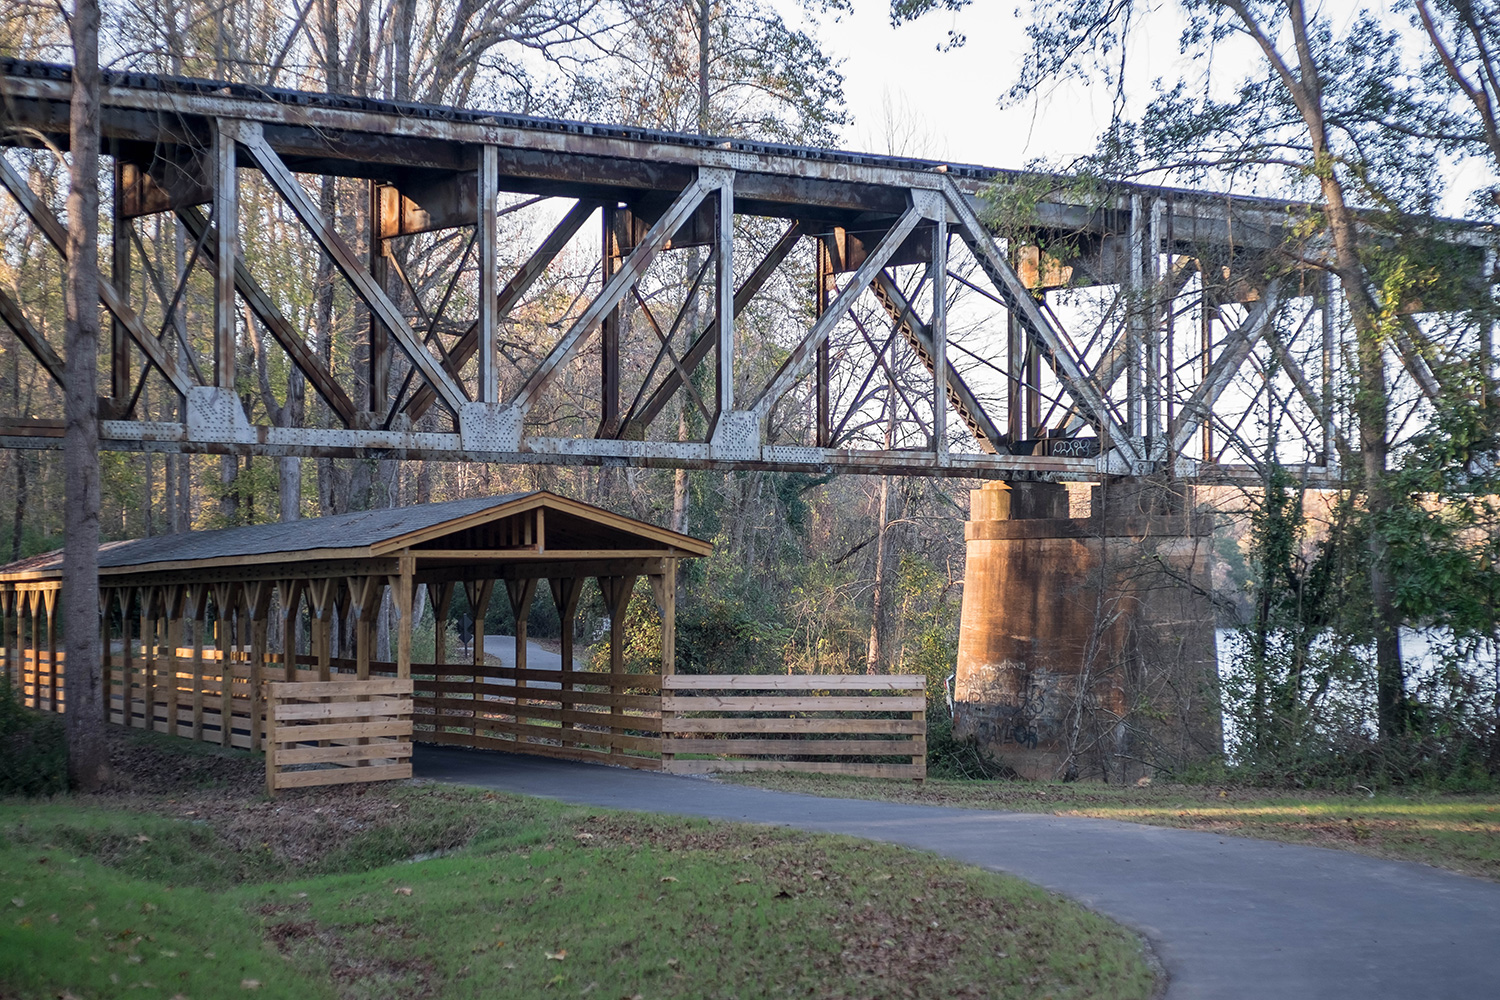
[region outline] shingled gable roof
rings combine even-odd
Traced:
[[[695,557],[709,554],[711,543],[543,491],[465,499],[218,530],[189,532],[101,544],[98,560],[102,573],[162,568],[162,564],[185,569],[229,560],[249,562],[380,557],[405,549],[432,545],[448,537],[540,506],[553,513],[557,526],[586,524],[588,549],[660,550],[662,555]],[[43,579],[60,575],[63,555],[59,549],[0,567],[0,580]]]

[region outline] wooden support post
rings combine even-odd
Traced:
[[[375,637],[374,628],[380,605],[383,588],[378,577],[359,577],[349,579],[348,584],[354,618],[356,674],[358,680],[368,680]]]
[[[13,692],[16,686],[14,678],[15,662],[11,654],[10,641],[10,625],[13,613],[14,593],[8,586],[0,585],[0,645],[3,645],[3,653],[5,665],[5,680]]]
[[[523,672],[527,667],[528,620],[538,581],[535,577],[522,580],[506,579],[505,584],[515,623],[515,644],[514,665],[517,671],[515,684],[517,688],[516,706],[523,706],[527,702],[520,697],[521,690],[529,686]],[[518,742],[531,742],[526,737],[518,736]]]
[[[614,703],[611,707],[611,734],[617,734],[623,727],[623,709],[618,703],[618,697],[622,692],[620,683],[615,678],[624,673],[623,652],[624,618],[637,577],[633,575],[600,577],[598,581],[610,619],[609,657],[610,689]],[[619,754],[620,748],[612,742],[608,752],[612,755]]]
[[[675,674],[675,616],[676,594],[676,559],[668,559],[664,561],[663,573],[649,576],[661,623],[661,675],[664,679]],[[673,735],[666,731],[665,721],[675,717],[675,713],[662,710],[660,714],[664,724],[661,735],[662,759],[663,770],[670,771],[674,755],[668,749]]]
[[[99,593],[101,645],[101,679],[104,723],[108,724],[113,721],[113,692],[114,682],[113,659],[110,638],[110,610],[113,605],[113,589],[101,587]],[[20,657],[20,595],[16,594],[15,641],[16,661],[19,667]]]
[[[204,671],[203,650],[207,589],[200,585],[189,585],[186,612],[193,643],[191,663],[192,677],[192,705],[191,738],[199,741],[203,739]]]
[[[130,614],[132,599],[132,592],[129,588],[121,587],[116,591],[119,603],[122,641],[122,670],[124,679],[123,692],[123,722],[126,727],[134,727],[134,713],[136,681],[134,659],[134,640]]]
[[[415,557],[404,553],[398,559],[399,568],[394,597],[398,614],[397,677],[401,679],[411,678],[411,643],[414,591]]]
[[[283,673],[285,680],[294,682],[298,679],[297,672],[297,627],[302,599],[303,582],[295,580],[280,580],[276,585],[280,605]]]
[[[262,749],[264,735],[265,683],[264,669],[268,650],[269,608],[274,587],[270,581],[253,581],[246,584],[244,591],[251,631],[249,669],[249,714],[250,750]]]
[[[142,587],[137,590],[140,618],[140,630],[142,645],[143,691],[143,728],[155,732],[156,706],[156,681],[157,663],[154,622],[155,587]]]
[[[179,698],[181,661],[180,650],[184,641],[182,615],[187,598],[186,587],[175,584],[164,587],[162,613],[165,619],[166,663],[167,670],[166,717],[165,732],[175,736],[180,736]]]
[[[228,748],[232,742],[233,716],[232,703],[236,638],[235,615],[240,588],[240,584],[224,583],[213,586],[216,614],[216,636],[220,659],[220,745]]]
[[[477,735],[478,713],[477,702],[482,701],[484,694],[482,686],[486,681],[478,673],[485,663],[484,643],[485,633],[485,619],[495,583],[493,579],[464,581],[465,592],[470,606],[470,615],[473,620],[472,651],[471,663],[473,670],[469,680],[471,701],[475,702],[473,735]]]
[[[57,654],[56,629],[56,614],[58,589],[52,588],[42,592],[42,598],[46,620],[46,643],[49,671],[49,684],[48,707],[54,713],[60,713],[59,694],[62,687],[59,682],[60,671]]]
[[[452,581],[428,585],[428,594],[433,603],[435,620],[434,664],[443,664],[447,662],[447,646],[446,631],[455,585]]]
[[[574,656],[574,635],[576,614],[585,578],[581,577],[549,578],[549,584],[560,621],[561,639],[561,667],[565,678],[561,683],[561,690],[566,692],[575,689],[570,676],[575,669]],[[571,730],[574,723],[564,720],[561,724],[563,731]],[[562,742],[566,747],[570,742],[565,736]],[[568,706],[564,704],[562,709],[567,710]]]
[[[307,580],[306,589],[311,621],[313,653],[317,660],[318,680],[323,681],[331,680],[331,618],[335,612],[334,591],[336,582],[331,579]]]

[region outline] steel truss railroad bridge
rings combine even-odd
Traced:
[[[1026,176],[976,167],[149,75],[105,74],[102,150],[113,170],[112,275],[100,288],[111,318],[108,394],[101,399],[101,446],[110,450],[878,473],[1061,480],[1164,473],[1212,483],[1251,475],[1274,424],[1279,448],[1315,482],[1333,481],[1350,446],[1335,399],[1347,331],[1325,273],[1305,261],[1261,280],[1308,211],[1297,204],[1131,185],[1070,197],[1059,183],[1030,210],[1038,247],[997,241],[982,220],[985,191],[1024,192]],[[368,316],[368,339],[343,368],[313,347],[293,305],[245,250],[262,215],[241,211],[244,184],[255,183],[299,219],[309,246],[330,260]],[[0,60],[0,183],[60,256],[66,233],[52,205],[23,173],[28,148],[66,149],[71,85],[66,66]],[[327,407],[315,427],[251,423],[236,386],[249,378],[240,348],[253,322],[268,332]],[[543,276],[593,240],[574,236],[599,217],[604,237],[592,280],[547,323],[517,321]],[[345,233],[298,175],[363,179],[369,185],[368,233]],[[1391,365],[1417,415],[1438,384],[1414,316]],[[0,313],[19,342],[59,382],[63,361],[16,292],[0,286]],[[183,228],[191,257],[181,275],[152,270],[140,228],[154,216]],[[58,448],[62,422],[17,414],[0,423],[0,445]],[[447,234],[465,246],[443,282],[419,292],[407,274]],[[551,230],[527,257],[502,240],[503,217],[537,211]],[[195,267],[211,278],[213,307],[184,335],[183,300]],[[587,410],[563,420],[547,398],[588,372]],[[1493,259],[1493,235],[1468,226],[1452,237],[1476,268]],[[668,317],[641,289],[678,289]],[[754,319],[775,288],[775,322]],[[627,337],[649,350],[621,351]]]

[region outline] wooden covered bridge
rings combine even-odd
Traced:
[[[676,761],[672,752],[782,758],[812,737],[859,732],[864,738],[820,741],[818,757],[902,758],[898,765],[828,762],[817,768],[917,775],[925,748],[921,678],[675,676],[675,577],[679,559],[707,556],[710,543],[545,492],[468,499],[255,526],[167,535],[100,546],[100,599],[106,712],[113,723],[266,752],[269,789],[411,776],[412,739],[683,771],[800,763],[786,760]],[[55,551],[0,568],[5,672],[30,707],[66,711],[66,672],[54,623],[63,556]],[[460,585],[476,622],[469,663],[450,663],[445,627],[435,627],[431,662],[412,662],[412,630],[427,601],[443,624]],[[624,660],[625,613],[641,576],[649,579],[660,619],[660,646],[652,672],[627,672]],[[609,623],[607,670],[578,670],[573,659],[574,620],[587,579],[596,579]],[[545,579],[561,619],[561,669],[534,669],[527,665],[527,618],[539,585]],[[482,613],[501,582],[516,622],[513,666],[486,663]],[[389,660],[377,659],[377,621],[388,597],[396,619]],[[765,733],[796,742],[770,744]]]

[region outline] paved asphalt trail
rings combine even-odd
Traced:
[[[420,746],[415,757],[416,776],[605,807],[774,824],[858,836],[930,850],[992,870],[1003,871],[1065,894],[1147,936],[1169,975],[1168,1000],[1243,998],[1290,1000],[1481,1000],[1500,996],[1500,885],[1413,864],[1371,859],[1345,852],[1087,818],[992,812],[814,797],[611,767],[456,748]]]

